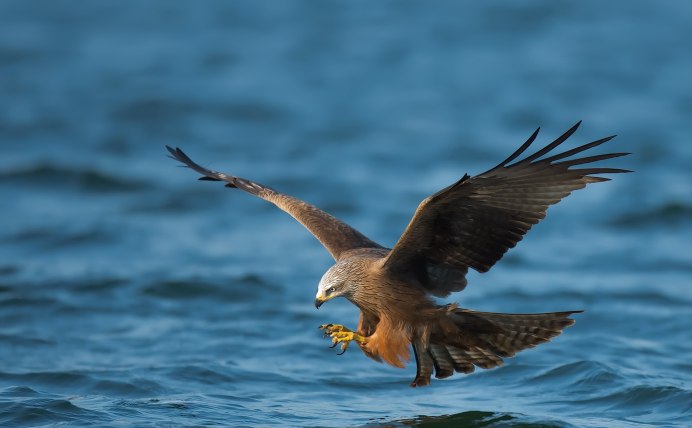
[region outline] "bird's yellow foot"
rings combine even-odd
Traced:
[[[337,355],[342,355],[347,349],[352,340],[362,344],[366,341],[365,337],[358,333],[354,332],[342,325],[329,324],[325,324],[318,327],[324,331],[324,337],[331,337],[333,343],[332,348],[336,347],[341,342],[341,352]]]

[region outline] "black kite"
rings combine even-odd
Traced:
[[[405,231],[392,249],[381,246],[343,222],[310,204],[250,180],[206,169],[192,161],[182,150],[167,147],[172,157],[202,175],[200,179],[226,182],[226,187],[237,188],[271,202],[298,220],[325,246],[337,262],[324,275],[319,284],[315,304],[318,308],[326,301],[339,296],[345,297],[361,310],[358,328],[354,332],[341,325],[326,324],[321,327],[344,352],[351,341],[355,341],[367,356],[400,368],[410,359],[409,347],[413,348],[417,365],[417,374],[410,386],[427,386],[434,369],[436,378],[450,377],[454,372],[471,373],[475,366],[487,369],[501,365],[504,358],[548,341],[574,322],[569,316],[580,311],[528,314],[508,314],[479,312],[461,308],[454,304],[440,306],[433,302],[432,297],[444,297],[465,288],[468,268],[485,273],[535,224],[545,217],[547,208],[586,184],[610,180],[593,174],[630,172],[622,169],[588,167],[571,169],[571,167],[626,155],[628,153],[613,153],[563,160],[612,140],[608,137],[544,158],[574,133],[580,122],[558,138],[533,154],[516,161],[537,137],[538,130],[514,153],[494,168],[473,177],[466,175],[456,182],[422,201]]]

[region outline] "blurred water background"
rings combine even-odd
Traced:
[[[514,1],[111,2],[7,1],[0,2],[0,420],[1,426],[540,426],[563,427],[686,426],[692,422],[692,247],[692,34],[690,2]],[[502,313],[585,309],[575,326],[553,342],[521,354],[501,368],[433,382],[431,388],[409,389],[416,364],[402,371],[372,362],[355,349],[337,357],[315,327],[328,321],[355,326],[358,312],[347,302],[331,302],[317,312],[312,304],[317,282],[332,262],[327,253],[301,226],[269,204],[217,184],[195,181],[196,175],[165,158],[164,145],[180,146],[203,165],[250,178],[310,201],[340,217],[384,245],[393,246],[420,200],[466,173],[480,173],[506,157],[539,125],[539,143],[550,141],[580,119],[585,121],[568,148],[612,134],[620,135],[600,151],[630,151],[634,155],[606,163],[637,171],[578,192],[549,211],[549,216],[488,274],[471,274],[468,290],[452,298],[466,307]]]

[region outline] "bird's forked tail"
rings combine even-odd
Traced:
[[[503,365],[502,358],[511,357],[520,351],[537,346],[560,334],[564,328],[571,326],[575,321],[568,316],[583,311],[577,311],[531,314],[511,314],[480,312],[463,309],[455,309],[447,313],[456,328],[455,332],[432,331],[427,347],[421,342],[413,343],[417,366],[417,375],[411,386],[423,386],[428,384],[434,368],[436,378],[450,377],[454,372],[467,373],[473,372],[476,366],[486,369]]]

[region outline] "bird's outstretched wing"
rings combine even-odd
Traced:
[[[569,167],[622,156],[629,153],[611,153],[568,160],[564,159],[605,143],[615,136],[607,137],[549,157],[541,158],[560,145],[575,132],[581,121],[557,139],[533,154],[513,163],[535,140],[538,130],[516,151],[503,162],[486,172],[473,177],[465,175],[458,181],[421,202],[407,228],[384,262],[384,267],[395,275],[415,276],[431,295],[443,297],[466,286],[466,274],[469,268],[482,272],[488,271],[504,254],[508,249],[514,247],[531,227],[545,217],[547,208],[572,192],[591,183],[610,180],[593,174],[630,172],[622,169],[589,167],[573,169]]]
[[[207,169],[194,162],[179,148],[174,149],[166,146],[172,158],[179,161],[202,175],[201,180],[226,182],[226,187],[237,188],[270,202],[289,214],[303,225],[317,238],[336,260],[347,251],[360,248],[382,248],[379,244],[375,243],[353,228],[327,213],[303,201],[291,196],[283,194],[269,187],[246,179]]]

